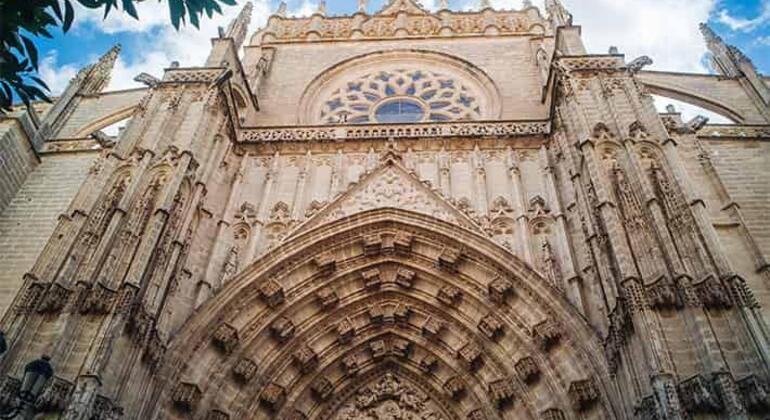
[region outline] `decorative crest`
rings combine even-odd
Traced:
[[[86,94],[93,94],[102,92],[109,83],[114,65],[121,50],[121,44],[116,44],[102,56],[97,62],[82,69],[75,78],[83,81],[79,92]]]
[[[384,15],[392,15],[396,14],[400,12],[405,12],[409,14],[428,14],[428,11],[424,9],[420,3],[413,0],[392,0],[377,14]]]

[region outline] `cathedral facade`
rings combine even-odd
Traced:
[[[770,413],[770,80],[757,72],[749,58],[702,25],[716,76],[644,70],[650,58],[627,59],[615,49],[606,54],[588,54],[570,14],[558,0],[547,0],[543,11],[527,3],[522,10],[495,10],[485,1],[479,11],[426,10],[413,0],[392,0],[379,11],[368,13],[365,1],[352,16],[327,16],[323,6],[309,18],[287,17],[284,4],[257,33],[247,33],[251,5],[214,39],[204,67],[170,66],[160,79],[144,73],[136,78],[147,87],[105,93],[119,47],[79,72],[55,104],[6,116],[0,122],[0,289],[1,325],[9,348],[0,361],[0,406],[15,405],[26,363],[48,355],[54,373],[26,412],[27,417],[77,420],[126,419],[332,419],[336,420],[629,419],[763,419]],[[710,124],[702,116],[686,122],[672,109],[660,114],[653,105],[653,93],[685,100],[728,117],[734,124]],[[101,129],[127,117],[131,121],[116,138]]]

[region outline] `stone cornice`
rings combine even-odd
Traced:
[[[329,125],[315,126],[298,126],[262,127],[244,128],[239,131],[239,142],[246,143],[321,141],[367,140],[377,139],[440,138],[469,136],[496,137],[542,136],[550,134],[551,124],[548,120],[534,120],[532,121],[498,121],[404,124]]]
[[[454,12],[443,10],[434,14],[400,12],[393,14],[366,15],[359,13],[349,16],[329,17],[318,14],[304,18],[292,18],[280,16],[272,16],[262,34],[261,44],[293,42],[312,42],[326,40],[396,39],[417,37],[422,38],[430,37],[500,35],[545,35],[549,26],[536,7],[529,7],[518,11],[496,11],[490,8],[477,12]]]

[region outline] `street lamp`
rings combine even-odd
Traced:
[[[53,375],[53,369],[50,363],[50,357],[44,355],[40,358],[29,363],[25,366],[24,373],[20,388],[17,395],[19,403],[13,406],[4,409],[0,411],[0,419],[12,419],[19,415],[23,410],[34,403],[40,395],[45,385]]]

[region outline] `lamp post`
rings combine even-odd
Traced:
[[[0,410],[0,419],[12,419],[31,408],[39,396],[48,380],[53,376],[53,369],[50,363],[50,357],[44,355],[40,358],[29,363],[25,366],[24,373],[20,388],[17,394],[18,403]],[[23,417],[27,417],[26,412]]]

